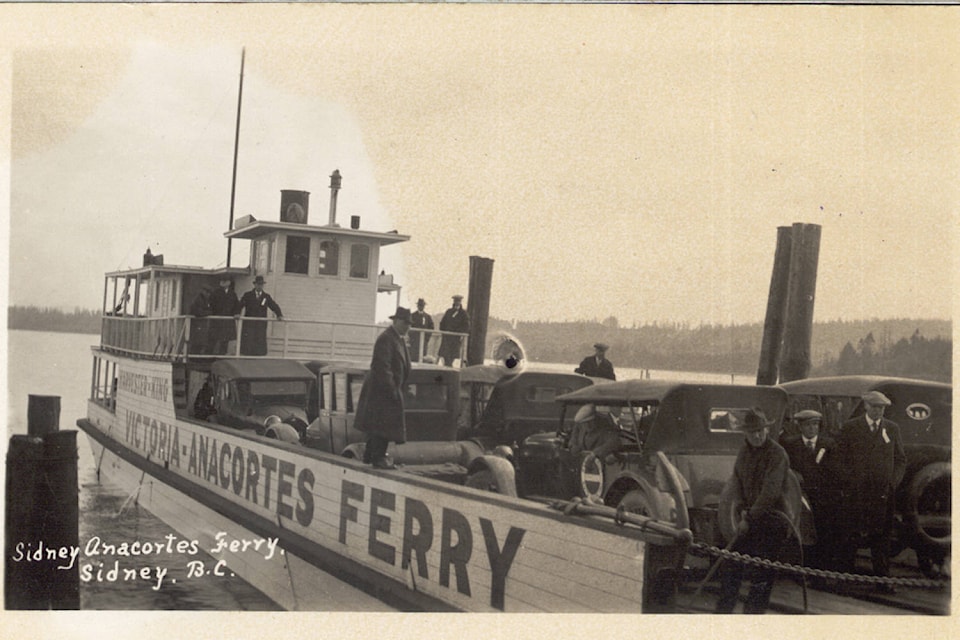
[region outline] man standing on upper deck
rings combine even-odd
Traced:
[[[224,273],[219,279],[219,286],[211,293],[209,302],[210,306],[210,315],[231,318],[239,312],[239,301],[234,291],[232,278]],[[229,342],[236,338],[235,325],[233,319],[218,319],[210,321],[210,332],[209,336],[212,346],[210,352],[215,355],[222,355],[226,354]]]
[[[587,357],[582,360],[579,366],[575,369],[575,373],[577,373],[591,377],[598,377],[612,380],[616,380],[613,363],[606,359],[606,351],[610,348],[606,343],[599,342],[594,344],[595,354]]]
[[[451,297],[453,301],[451,308],[446,311],[439,325],[440,331],[462,333],[470,333],[470,322],[466,312],[462,307],[463,295],[455,295]],[[438,355],[444,365],[451,366],[461,355],[462,337],[450,335],[443,335]]]
[[[426,303],[422,297],[417,300],[417,310],[411,314],[411,329],[417,329],[424,330],[423,332],[417,331],[412,332],[409,336],[410,350],[410,359],[414,362],[419,362],[426,353],[421,354],[421,348],[425,351],[429,343],[430,334],[425,331],[434,329],[434,322],[431,316],[424,311]]]
[[[266,318],[268,309],[272,310],[280,321],[284,320],[281,309],[268,293],[263,291],[264,279],[261,275],[257,275],[253,282],[254,289],[245,293],[240,300],[240,307],[241,315],[250,318]],[[266,338],[267,322],[258,320],[243,322],[241,336],[241,354],[261,356],[267,354],[267,345]]]

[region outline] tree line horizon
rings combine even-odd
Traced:
[[[618,367],[642,369],[695,371],[746,375],[755,374],[758,366],[763,328],[763,322],[723,325],[656,321],[622,328],[614,317],[600,321],[509,321],[490,317],[487,326],[487,354],[500,335],[508,335],[522,343],[529,361],[575,363],[593,352],[593,343],[603,342],[609,345],[608,358]],[[814,322],[811,343],[811,376],[866,374],[910,377],[952,383],[952,321],[937,319],[892,318],[864,320],[835,320]],[[96,334],[100,332],[101,311],[77,308],[71,312],[51,307],[10,305],[8,309],[8,329]]]

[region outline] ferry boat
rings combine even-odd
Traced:
[[[142,267],[105,273],[101,341],[92,348],[92,376],[87,414],[77,425],[88,436],[98,477],[110,477],[191,543],[171,561],[194,562],[197,548],[210,552],[217,562],[200,573],[231,571],[289,610],[328,610],[323,583],[332,574],[400,610],[496,612],[637,612],[669,609],[676,587],[671,578],[685,556],[691,532],[627,513],[615,519],[578,515],[533,502],[394,470],[379,470],[353,459],[304,446],[301,418],[271,416],[251,428],[209,421],[195,406],[211,376],[255,368],[267,381],[298,383],[307,363],[350,361],[368,363],[381,326],[374,323],[377,294],[401,290],[380,268],[380,250],[409,240],[401,233],[364,230],[354,215],[348,229],[336,223],[336,197],[341,177],[333,173],[330,214],[326,224],[309,224],[309,192],[282,190],[279,221],[241,217],[224,234],[229,241],[250,241],[249,266],[208,268],[165,264],[161,256],[145,255]],[[189,311],[198,294],[226,279],[244,287],[262,275],[270,293],[282,306],[283,318],[193,317]],[[247,355],[245,323],[265,323],[265,353]],[[233,338],[225,353],[210,353],[210,322],[225,324]],[[238,392],[226,385],[217,394]]]

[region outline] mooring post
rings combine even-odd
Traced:
[[[792,228],[783,226],[777,228],[777,241],[771,278],[759,361],[756,381],[757,385],[775,385],[778,381],[787,303],[791,257]]]
[[[28,402],[28,435],[12,435],[7,455],[5,545],[5,605],[7,609],[79,609],[79,566],[71,551],[79,545],[77,454],[76,431],[59,431],[60,396],[31,396]]]
[[[785,382],[807,378],[812,364],[811,344],[821,230],[820,226],[815,224],[795,223],[792,229],[790,270],[783,339],[783,350],[781,360],[779,380]]]

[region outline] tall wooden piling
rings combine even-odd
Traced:
[[[60,398],[55,396],[30,396],[28,404],[28,435],[13,435],[7,453],[5,545],[5,609],[79,609],[79,565],[70,551],[79,545],[77,457],[76,431],[59,431]]]
[[[493,263],[492,259],[477,256],[470,256],[468,303],[468,313],[470,321],[470,334],[467,352],[467,365],[483,364],[489,313],[489,305],[491,293]]]
[[[792,227],[783,226],[777,228],[777,242],[768,296],[768,301],[762,339],[760,358],[757,374],[757,385],[773,385],[777,383],[779,374],[779,367],[787,302],[787,295],[791,257],[791,247]]]
[[[796,223],[792,227],[790,270],[790,274],[784,331],[783,348],[779,378],[782,383],[808,377],[811,367],[811,343],[821,229],[820,225]]]

